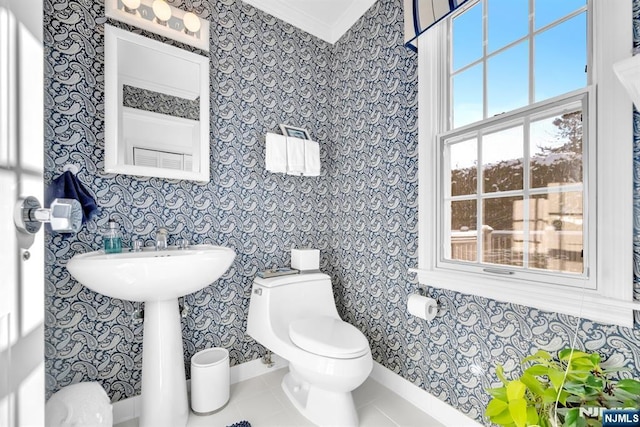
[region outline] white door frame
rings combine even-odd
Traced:
[[[44,426],[44,403],[45,393],[44,370],[44,232],[40,231],[34,238],[18,233],[13,222],[14,204],[18,198],[31,195],[43,202],[43,91],[43,11],[42,0],[0,0],[0,271],[0,426]]]

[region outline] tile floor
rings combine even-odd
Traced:
[[[242,420],[250,421],[252,427],[310,427],[314,425],[297,412],[284,393],[280,385],[282,378],[287,373],[287,367],[231,385],[229,403],[221,410],[209,416],[198,416],[190,412],[187,427],[225,427]],[[365,383],[353,392],[354,399],[358,412],[361,427],[443,427],[443,425],[370,377]],[[115,427],[137,427],[139,420],[135,419],[115,425]]]

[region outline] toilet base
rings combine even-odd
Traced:
[[[315,424],[321,427],[358,427],[358,418],[351,392],[332,391],[320,388],[298,379],[290,372],[284,376],[282,383],[282,387],[285,393],[296,409],[304,416]]]

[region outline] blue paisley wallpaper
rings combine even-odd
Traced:
[[[76,235],[46,234],[46,378],[48,395],[67,385],[81,381],[99,381],[113,402],[140,394],[143,324],[132,319],[136,304],[93,293],[72,279],[64,266],[74,254],[101,248],[101,231],[110,217],[118,220],[127,246],[133,237],[150,240],[161,224],[170,229],[170,245],[183,237],[194,243],[211,243],[232,247],[238,255],[230,270],[214,284],[185,298],[189,311],[182,320],[186,368],[193,353],[212,346],[227,347],[233,365],[259,358],[264,349],[244,334],[251,284],[257,270],[289,263],[289,248],[310,246],[321,249],[321,268],[332,276],[340,315],[366,333],[376,361],[480,422],[489,397],[484,390],[495,381],[494,364],[503,363],[508,371],[517,368],[518,360],[536,347],[555,351],[571,342],[576,318],[448,291],[430,290],[445,309],[442,315],[428,323],[406,314],[406,297],[417,289],[416,279],[406,269],[417,264],[417,54],[402,46],[402,0],[380,0],[333,46],[237,0],[172,0],[172,4],[211,21],[211,160],[211,181],[207,183],[104,174],[104,3],[92,0],[45,0],[45,179],[51,182],[68,162],[80,166],[78,177],[95,196],[101,212]],[[300,177],[267,173],[264,168],[264,133],[277,131],[279,122],[306,128],[321,147],[322,173],[320,177]],[[578,335],[581,346],[624,361],[633,370],[624,374],[637,376],[640,363],[640,330],[603,325],[582,319]],[[634,0],[634,34],[636,46],[640,44],[640,0]],[[635,113],[635,164],[640,166],[640,115]],[[635,265],[640,265],[640,223],[635,226]],[[636,218],[640,218],[640,176],[634,180]]]
[[[123,106],[140,110],[173,116],[198,121],[199,119],[199,105],[200,97],[191,100],[127,85],[123,85],[122,102]]]

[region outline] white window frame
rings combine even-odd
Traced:
[[[594,123],[589,118],[589,112],[594,106],[594,96],[588,88],[579,90],[490,118],[479,123],[475,123],[440,134],[437,138],[439,160],[438,165],[439,190],[438,200],[445,200],[437,211],[439,230],[436,264],[438,268],[479,273],[488,272],[493,274],[510,275],[518,281],[552,283],[558,285],[580,287],[596,289],[596,267],[592,268],[596,263],[595,251],[591,250],[589,231],[596,231],[595,216],[588,213],[596,211],[595,199],[589,196],[589,188],[595,187],[595,174],[588,172],[596,170],[595,157],[589,150],[588,136],[596,132]],[[451,241],[445,230],[451,219],[445,204],[452,199],[457,200],[485,200],[496,198],[517,196],[522,198],[524,206],[528,206],[527,199],[531,194],[547,194],[552,191],[549,187],[535,189],[528,187],[525,179],[522,190],[486,193],[478,187],[476,194],[453,197],[449,196],[450,182],[450,173],[446,165],[449,161],[443,151],[443,139],[464,140],[478,138],[481,142],[484,135],[493,133],[500,129],[507,129],[517,123],[522,127],[525,161],[523,165],[523,175],[526,176],[528,156],[528,123],[537,116],[558,115],[563,111],[574,111],[579,105],[585,118],[583,122],[583,167],[585,178],[580,184],[564,183],[562,191],[582,191],[584,198],[583,248],[586,252],[583,260],[584,272],[579,274],[473,261],[461,261],[447,256],[451,246]],[[480,225],[475,229],[477,252],[480,255],[483,242],[480,237]],[[481,172],[478,171],[478,185],[481,185]],[[525,236],[528,231],[526,224],[522,231]],[[528,258],[526,249],[522,259]],[[523,245],[528,246],[526,240]]]
[[[597,97],[596,114],[595,169],[596,183],[596,234],[587,236],[596,255],[595,266],[595,289],[569,287],[537,282],[528,282],[489,273],[485,274],[447,270],[436,265],[438,253],[435,236],[439,233],[438,212],[440,208],[438,172],[439,166],[437,135],[447,130],[448,87],[447,59],[448,20],[444,20],[421,35],[418,40],[419,122],[419,225],[418,268],[409,270],[417,273],[418,280],[422,284],[532,307],[547,311],[578,316],[605,323],[633,327],[633,309],[640,309],[640,305],[633,302],[633,152],[632,105],[628,95],[614,74],[613,64],[632,55],[632,2],[623,1],[589,0],[593,31],[592,54],[593,59],[592,82]]]

